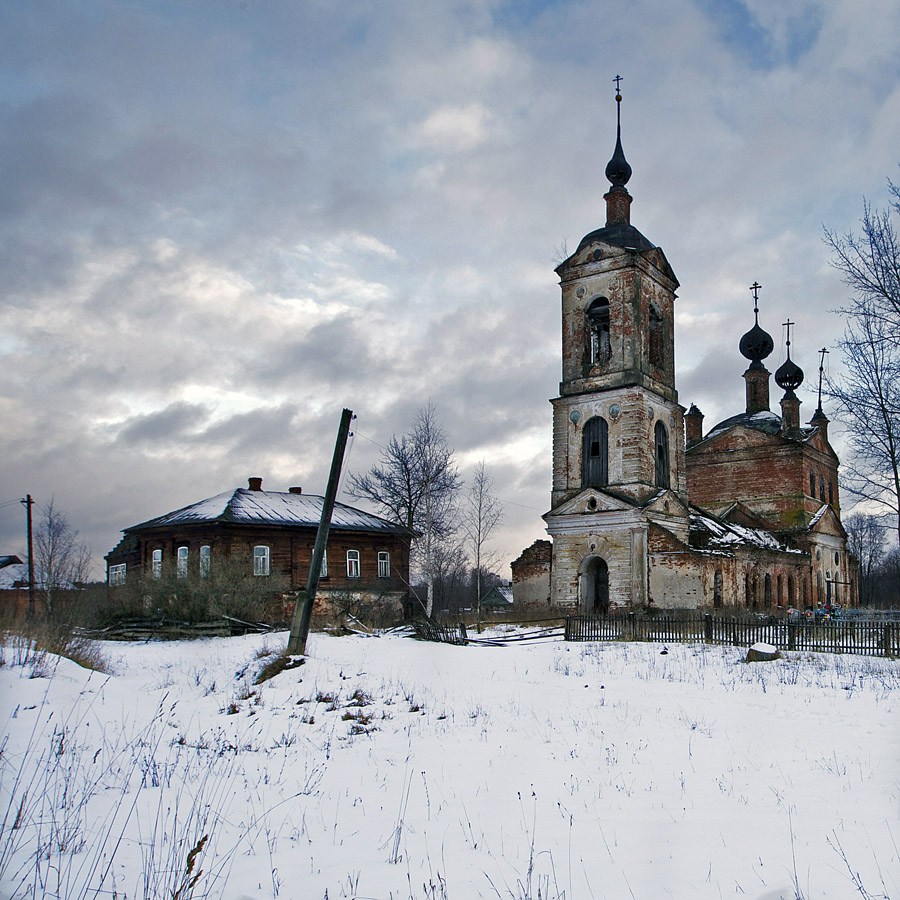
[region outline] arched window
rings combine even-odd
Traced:
[[[764,579],[764,604],[766,608],[771,607],[772,603],[772,579],[770,574],[766,572]]]
[[[176,577],[180,579],[185,579],[188,575],[189,549],[187,546],[181,546],[177,548],[176,573]]]
[[[591,302],[587,309],[587,314],[589,330],[589,363],[591,367],[603,365],[607,363],[611,357],[610,320],[609,300],[604,297],[599,297]]]
[[[268,576],[270,573],[270,554],[269,547],[265,545],[255,545],[253,551],[253,572],[254,576]]]
[[[793,606],[795,601],[794,592],[794,581],[792,576],[788,576],[787,583],[787,590],[788,594],[787,598],[787,602],[789,606]]]
[[[723,604],[723,599],[722,595],[723,591],[723,578],[721,570],[717,569],[714,575],[714,583],[713,604],[714,608],[721,608]]]
[[[833,484],[829,478],[828,485],[828,501],[830,505],[834,505]]]
[[[777,581],[776,602],[779,607],[783,605],[783,577],[779,574],[777,577]]]
[[[649,309],[649,330],[648,353],[650,363],[658,367],[662,367],[664,360],[664,325],[661,313],[655,304],[651,303]]]
[[[670,487],[669,458],[669,448],[668,437],[666,429],[662,422],[657,420],[655,427],[655,483],[657,487],[666,488]]]
[[[201,545],[199,552],[199,570],[201,578],[208,578],[211,570],[211,545]]]
[[[152,551],[151,566],[152,577],[155,579],[161,578],[162,572],[162,559],[163,553],[162,549],[156,549]]]
[[[608,484],[608,424],[602,417],[594,416],[585,423],[583,432],[582,473],[582,487],[600,487]]]
[[[824,477],[820,475],[819,480],[819,499],[823,502],[825,502],[825,484]]]
[[[753,598],[752,595],[752,583],[750,573],[745,573],[745,604],[748,608],[751,606]]]

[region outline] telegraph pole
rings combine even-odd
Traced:
[[[298,596],[293,617],[287,651],[289,655],[305,655],[308,635],[314,600],[318,585],[322,561],[324,554],[348,436],[351,419],[354,418],[352,411],[345,408],[343,411],[336,441],[332,463],[305,591]]]
[[[33,548],[32,508],[34,501],[31,495],[27,494],[25,499],[19,500],[26,507],[27,519],[27,542],[28,564],[28,587],[29,595],[28,618],[31,619],[34,617],[34,594],[35,590],[34,573]]]

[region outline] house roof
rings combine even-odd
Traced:
[[[4,555],[0,557],[0,569],[13,565],[20,565],[24,563],[17,555]]]
[[[173,526],[217,523],[226,524],[307,527],[317,527],[321,518],[324,498],[318,495],[243,489],[226,492],[125,529],[125,533]],[[347,530],[411,535],[410,530],[403,526],[347,505],[335,502],[330,528]]]
[[[514,601],[512,588],[507,586],[494,586],[482,597],[482,605],[491,605],[495,604],[499,605],[508,604],[512,604]]]

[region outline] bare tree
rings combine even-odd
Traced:
[[[835,253],[832,262],[853,294],[847,306],[839,310],[849,321],[840,346],[846,371],[841,376],[829,380],[829,394],[837,403],[849,438],[851,454],[844,467],[845,486],[851,495],[878,505],[894,520],[900,536],[900,244],[890,213],[900,213],[900,187],[888,182],[894,199],[890,210],[878,212],[865,203],[861,234],[840,236],[826,230],[826,241]]]
[[[495,494],[493,478],[487,472],[483,459],[477,466],[463,504],[462,515],[462,523],[474,568],[477,621],[480,629],[481,618],[482,578],[486,566],[492,566],[497,560],[486,558],[485,553],[487,545],[503,518],[503,508]]]
[[[435,407],[430,403],[417,412],[412,429],[400,438],[393,436],[382,454],[379,463],[362,476],[351,475],[348,490],[354,498],[371,500],[390,519],[419,533],[413,543],[413,553],[422,569],[427,587],[425,614],[430,617],[433,611],[436,543],[448,537],[455,529],[455,501],[461,483],[454,457],[445,432],[438,421]]]
[[[873,605],[876,598],[881,565],[885,552],[886,535],[884,525],[873,515],[857,513],[846,518],[843,523],[848,536],[848,548],[859,564],[859,601],[861,605]]]
[[[49,504],[41,508],[41,516],[34,534],[34,575],[37,587],[43,593],[48,613],[52,613],[60,593],[88,581],[92,562],[90,549],[82,540],[78,531],[70,523],[66,515],[57,509],[52,498]]]

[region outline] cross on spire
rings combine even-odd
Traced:
[[[617,95],[620,95],[620,83],[623,79],[623,77],[617,74],[612,80],[616,83],[616,91]],[[617,96],[617,100],[621,98]]]
[[[790,359],[790,347],[791,343],[790,336],[790,331],[791,327],[797,323],[791,321],[788,316],[788,320],[784,323],[782,323],[787,329],[786,345],[787,351],[787,358]]]
[[[821,403],[822,395],[822,386],[824,370],[824,363],[825,355],[829,353],[828,348],[823,348],[819,351],[820,355],[819,377],[818,386],[818,407],[816,413],[818,414],[822,414],[822,407]]]
[[[758,325],[758,293],[762,286],[756,281],[749,288],[753,294],[755,321]]]

